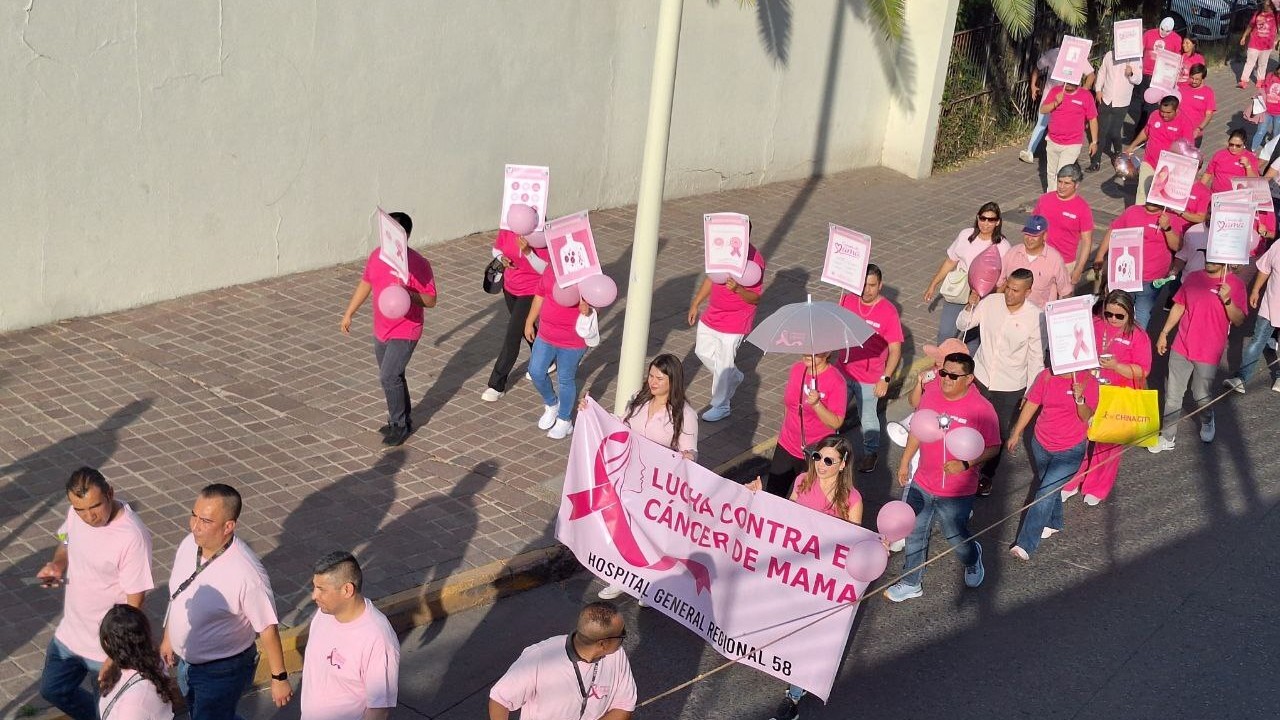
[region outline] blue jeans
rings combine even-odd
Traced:
[[[1041,141],[1047,131],[1049,114],[1038,114],[1037,122],[1033,129],[1026,148],[1028,153],[1034,154],[1037,146]]]
[[[967,568],[978,561],[978,552],[975,541],[970,540],[967,523],[974,501],[973,495],[962,497],[943,497],[934,495],[921,488],[918,483],[912,483],[907,489],[904,499],[916,513],[916,522],[913,530],[906,542],[904,569],[917,568],[903,577],[902,582],[911,585],[920,585],[924,569],[918,567],[926,560],[931,533],[935,520],[940,524],[942,533],[955,550],[958,558]]]
[[[1256,153],[1265,143],[1267,135],[1276,135],[1280,130],[1280,115],[1265,114],[1260,122],[1251,144],[1251,151]]]
[[[1039,486],[1036,492],[1036,501],[1026,511],[1022,526],[1017,536],[1016,544],[1030,554],[1034,553],[1040,543],[1042,532],[1047,526],[1061,531],[1063,524],[1063,513],[1060,493],[1064,485],[1077,473],[1084,458],[1087,441],[1083,441],[1066,450],[1049,452],[1033,434],[1030,443],[1033,457],[1040,476]]]
[[[1142,290],[1132,293],[1135,305],[1134,318],[1137,326],[1145,331],[1152,315],[1163,288],[1158,289],[1150,282],[1144,280]]]
[[[1248,382],[1256,370],[1258,365],[1261,360],[1268,341],[1272,336],[1274,328],[1270,321],[1258,314],[1251,339],[1242,349],[1241,365],[1237,377],[1243,382]],[[1270,366],[1270,373],[1272,381],[1280,380],[1280,362]]]
[[[236,708],[241,697],[251,684],[258,661],[257,645],[251,645],[245,651],[230,657],[205,663],[191,664],[180,658],[177,665],[177,681],[179,689],[185,699],[191,720],[237,720]]]
[[[570,349],[557,347],[538,337],[532,348],[529,370],[531,381],[547,406],[559,405],[558,418],[562,420],[569,420],[575,405],[577,387],[576,382],[576,373],[580,362],[587,348]],[[552,387],[548,372],[549,367],[554,362],[556,366],[558,391]]]
[[[851,397],[856,397],[860,416],[860,423],[863,442],[863,451],[867,454],[877,453],[880,442],[881,429],[878,413],[878,405],[879,399],[874,395],[875,383],[870,384],[850,381]]]
[[[98,706],[96,694],[91,693],[82,685],[87,675],[95,685],[102,663],[78,656],[54,637],[48,645],[40,685],[41,696],[73,720],[98,720]]]

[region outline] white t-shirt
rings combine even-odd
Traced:
[[[241,539],[236,538],[222,555],[206,563],[205,569],[169,604],[166,619],[170,642],[174,652],[189,663],[196,664],[227,658],[242,652],[255,642],[256,635],[270,626],[278,624],[270,582],[260,560]],[[193,536],[188,534],[178,546],[169,583],[171,594],[196,571],[196,555],[199,551]]]
[[[512,711],[521,710],[521,720],[563,720],[567,718],[579,718],[582,698],[578,677],[566,650],[567,635],[558,635],[528,647],[490,691],[490,698]],[[612,709],[633,711],[638,696],[625,651],[620,648],[595,663],[576,662],[583,685],[587,686],[587,705],[580,720],[597,720]]]
[[[106,720],[172,720],[174,716],[173,709],[161,696],[152,682],[144,678],[133,681],[138,675],[137,670],[125,669],[114,687],[103,696],[99,698],[98,707],[99,716]],[[105,714],[109,705],[111,713]]]
[[[366,597],[363,614],[348,623],[338,622],[334,616],[317,611],[311,621],[305,652],[301,692],[301,717],[305,720],[359,720],[366,708],[387,708],[396,707],[400,651],[398,638],[385,616]]]

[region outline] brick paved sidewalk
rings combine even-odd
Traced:
[[[418,431],[403,448],[384,453],[375,430],[383,421],[384,407],[372,359],[367,305],[348,338],[338,333],[338,322],[361,267],[350,264],[196,295],[147,307],[0,335],[0,557],[6,567],[0,602],[0,696],[11,700],[0,711],[5,718],[26,703],[43,706],[35,691],[44,651],[60,609],[60,594],[21,584],[46,560],[66,505],[60,487],[71,470],[82,464],[99,466],[155,533],[156,579],[165,579],[196,488],[216,480],[236,484],[247,498],[240,533],[264,557],[286,625],[309,617],[309,564],[329,548],[352,548],[366,565],[366,593],[376,598],[550,543],[566,443],[549,440],[533,426],[542,404],[525,379],[495,405],[479,402],[506,318],[502,302],[478,287],[491,237],[477,235],[426,248],[440,287],[440,305],[427,313],[427,332],[408,371]],[[938,320],[918,300],[948,244],[984,201],[995,199],[1006,209],[1006,233],[1017,242],[1025,205],[1039,195],[1033,167],[1018,162],[1015,148],[1005,148],[964,168],[918,182],[878,168],[666,202],[649,352],[670,351],[685,357],[694,402],[705,408],[710,385],[692,352],[694,337],[684,318],[701,272],[701,214],[710,210],[749,212],[770,269],[760,317],[786,302],[839,295],[818,281],[829,221],[870,233],[876,262],[885,269],[886,294],[900,305],[909,332],[906,363],[920,357],[919,345],[932,339]],[[745,345],[739,362],[746,373],[731,420],[701,426],[701,461],[715,468],[774,435],[780,424],[780,382],[791,359],[769,356]],[[611,404],[624,308],[621,302],[602,313],[603,344],[587,354],[580,375],[585,390]],[[634,207],[591,213],[606,271],[625,289]],[[1211,78],[1223,109],[1205,149],[1220,148],[1226,122],[1248,95],[1232,87],[1229,71],[1216,68]],[[1119,190],[1102,173],[1088,176],[1083,190],[1103,224],[1122,209]],[[163,612],[163,593],[154,593],[148,607],[157,617]],[[885,462],[867,483],[888,485]]]

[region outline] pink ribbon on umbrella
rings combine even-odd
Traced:
[[[599,512],[618,552],[626,562],[636,567],[661,571],[669,569],[678,564],[683,564],[693,578],[697,594],[701,594],[704,590],[710,593],[710,573],[704,565],[691,559],[665,556],[651,563],[645,556],[636,539],[630,524],[630,518],[623,505],[606,467],[605,449],[610,440],[625,445],[629,439],[629,433],[622,431],[607,436],[602,442],[595,455],[593,471],[595,484],[590,489],[569,493],[567,497],[571,507],[570,520],[577,520]]]

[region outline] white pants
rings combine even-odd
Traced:
[[[1063,167],[1077,162],[1081,152],[1082,144],[1060,145],[1049,139],[1046,143],[1046,173],[1051,187],[1055,184],[1057,172]]]
[[[1268,64],[1270,57],[1270,50],[1265,50],[1248,48],[1245,61],[1240,78],[1240,82],[1248,82],[1248,78],[1251,72],[1256,69],[1256,82],[1261,83],[1266,74]]]
[[[734,392],[744,376],[735,366],[736,351],[746,335],[724,333],[713,330],[699,320],[697,329],[695,353],[711,374],[712,386],[711,407],[721,407],[728,409]]]

